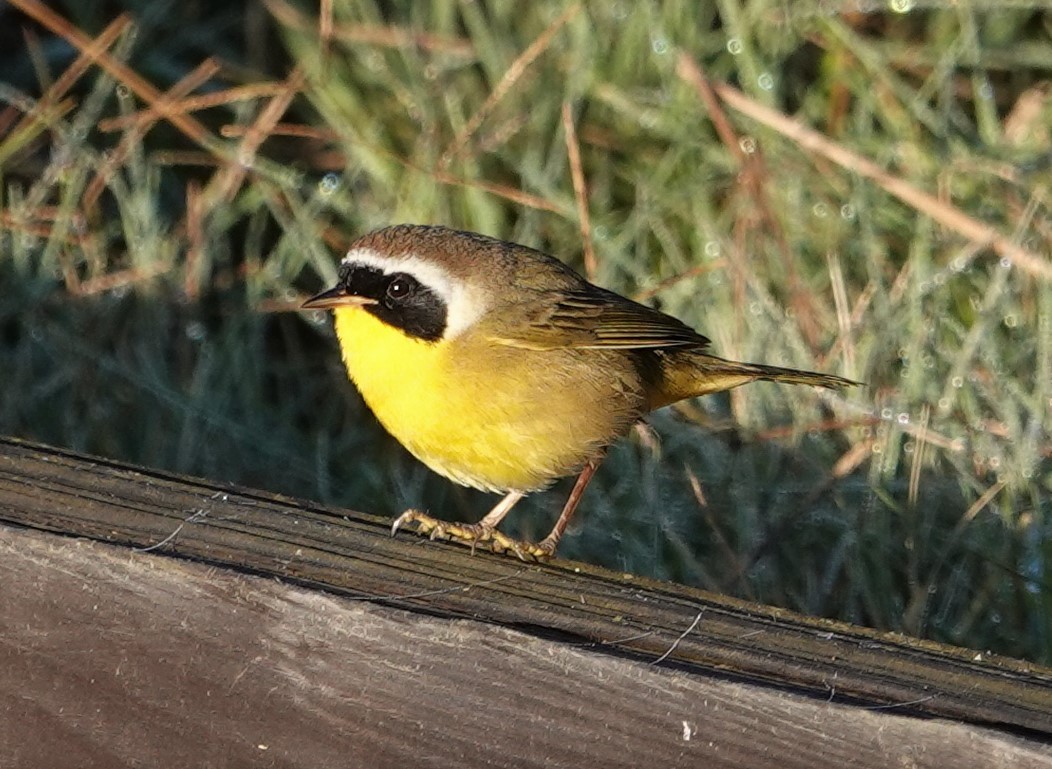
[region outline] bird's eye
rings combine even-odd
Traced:
[[[400,274],[392,277],[386,288],[386,295],[390,300],[397,301],[404,299],[414,292],[416,285],[416,281],[408,275]]]

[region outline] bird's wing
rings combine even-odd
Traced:
[[[542,291],[525,302],[504,308],[491,329],[490,339],[505,345],[538,350],[565,348],[590,349],[629,349],[691,346],[706,347],[709,340],[675,318],[600,288],[589,286],[585,289],[565,289]]]

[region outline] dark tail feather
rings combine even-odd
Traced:
[[[760,364],[733,364],[739,365],[747,371],[754,373],[754,379],[781,382],[790,384],[809,385],[835,389],[859,385],[862,383],[835,375],[779,367]]]
[[[757,364],[736,362],[710,355],[700,351],[679,351],[668,356],[662,371],[662,387],[652,392],[650,407],[657,408],[686,398],[704,395],[731,389],[755,380],[766,380],[793,384],[817,386],[834,389],[857,385],[861,383],[835,375]]]

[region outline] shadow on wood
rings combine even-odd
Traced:
[[[1052,671],[1037,666],[817,619],[572,563],[532,565],[404,535],[392,540],[386,520],[318,508],[301,501],[158,473],[8,439],[0,441],[0,521],[26,528],[0,530],[0,766],[605,766],[1052,766]]]

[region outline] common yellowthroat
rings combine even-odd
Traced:
[[[382,425],[426,466],[460,484],[506,495],[478,524],[447,523],[416,510],[407,510],[393,523],[392,532],[413,521],[421,533],[540,559],[552,556],[583,492],[609,446],[650,411],[690,397],[726,390],[757,379],[836,388],[856,383],[838,376],[721,359],[707,352],[709,341],[675,318],[591,284],[557,259],[531,248],[472,233],[436,226],[398,225],[375,231],[353,242],[340,265],[338,284],[305,302],[304,309],[334,309],[336,331],[348,374]],[[539,543],[514,540],[495,529],[521,497],[575,472],[581,473],[551,533]]]

